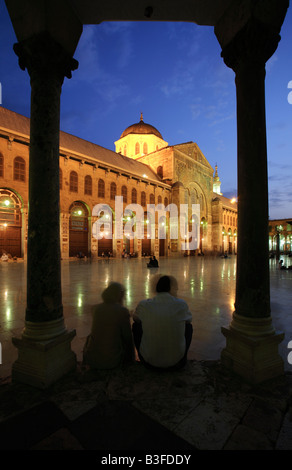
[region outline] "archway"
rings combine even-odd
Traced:
[[[22,230],[21,204],[20,200],[15,193],[7,189],[1,189],[0,192],[0,255],[4,251],[14,257],[21,257],[21,228]]]
[[[75,201],[70,207],[70,212],[69,235],[69,257],[76,257],[78,253],[82,253],[86,256],[88,256],[88,210],[85,204],[79,201]]]

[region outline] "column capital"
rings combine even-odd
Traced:
[[[234,37],[229,43],[222,48],[221,55],[226,65],[231,68],[232,68],[236,74],[242,67],[257,68],[264,68],[267,61],[275,52],[281,38],[278,32],[272,27],[261,22],[255,18],[251,18],[246,24]]]
[[[64,77],[71,78],[72,76],[72,71],[78,69],[78,62],[58,43],[54,40],[48,32],[43,32],[17,43],[13,47],[14,51],[19,59],[19,65],[22,70],[27,69],[31,79],[33,78],[35,73],[42,76],[45,79],[53,76],[61,81],[62,84]]]

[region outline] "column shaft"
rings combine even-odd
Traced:
[[[31,112],[29,178],[29,209],[28,242],[27,283],[27,300],[26,321],[43,321],[54,320],[62,316],[61,272],[60,263],[60,251],[59,178],[59,126],[61,81],[52,75],[45,77],[33,73],[31,81]]]
[[[238,163],[238,241],[237,264],[236,297],[235,307],[237,314],[249,317],[264,317],[270,315],[269,270],[268,247],[268,186],[265,109],[265,65],[254,67],[247,64],[239,69],[236,74],[237,110]]]

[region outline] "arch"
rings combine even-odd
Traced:
[[[98,197],[100,198],[104,198],[105,196],[105,183],[103,179],[99,179],[98,182]]]
[[[158,204],[162,204],[162,197],[160,194],[158,197]]]
[[[144,213],[144,237],[142,240],[142,256],[150,256],[151,254],[151,236],[149,232],[148,234],[148,226],[150,221],[148,215],[149,215],[146,210]]]
[[[0,153],[0,177],[4,177],[4,157],[2,153]]]
[[[22,215],[21,211],[22,205],[21,199],[11,190],[3,188],[4,189],[0,189],[0,255],[4,251],[14,257],[21,257],[22,223]]]
[[[126,203],[127,203],[127,188],[124,184],[121,189],[121,194],[123,198],[123,202]]]
[[[153,193],[151,195],[150,193],[150,198],[149,201],[150,199],[150,204],[155,204],[155,197]]]
[[[14,167],[13,177],[15,181],[25,182],[26,180],[26,165],[25,160],[21,157],[17,156],[19,157],[15,157],[14,162],[13,169]]]
[[[164,256],[165,254],[165,249],[167,225],[167,219],[165,215],[161,215],[163,216],[159,217],[158,224],[158,228],[159,248],[159,256]]]
[[[144,142],[143,145],[143,154],[147,154],[148,152],[148,146],[146,142]]]
[[[163,178],[163,166],[161,165],[157,167],[157,174],[162,180]]]
[[[113,229],[114,211],[110,206],[106,205],[106,211],[102,210],[99,215],[99,217],[102,221],[100,228],[98,242],[98,256],[102,257],[107,255],[108,253],[112,253],[113,249],[113,235],[114,231]],[[109,214],[109,210],[111,211],[111,215]]]
[[[69,209],[69,257],[76,257],[78,253],[82,252],[86,256],[88,256],[88,220],[89,212],[86,204],[80,201],[74,201],[71,205]]]
[[[90,175],[86,175],[84,179],[84,194],[87,195],[92,195],[92,177]]]
[[[110,198],[111,200],[115,200],[115,197],[117,193],[117,188],[116,183],[112,182],[110,186]]]
[[[131,202],[135,204],[137,203],[137,191],[134,187],[132,190],[131,197]]]
[[[70,184],[69,189],[70,187],[70,192],[74,192],[77,193],[78,191],[78,175],[76,171],[71,171],[70,174]]]
[[[141,206],[144,207],[146,206],[146,194],[143,190],[141,193]]]
[[[140,146],[139,142],[136,142],[135,147],[135,155],[136,155],[140,153]]]

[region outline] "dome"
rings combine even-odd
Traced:
[[[120,138],[122,138],[130,134],[153,134],[162,139],[163,139],[162,136],[158,130],[153,126],[144,122],[143,119],[143,115],[141,112],[141,116],[140,121],[141,122],[133,124],[124,130]]]

